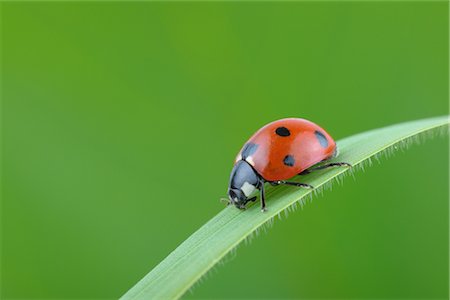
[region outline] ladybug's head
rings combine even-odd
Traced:
[[[244,209],[247,202],[256,200],[256,196],[249,198],[249,197],[255,190],[259,188],[260,184],[260,178],[252,167],[244,160],[240,160],[235,164],[231,173],[229,186],[228,191],[229,203],[232,204],[241,209]]]

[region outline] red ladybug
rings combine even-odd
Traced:
[[[337,149],[335,141],[327,132],[316,124],[305,119],[293,118],[288,118],[275,121],[264,126],[253,135],[243,147],[237,157],[231,173],[228,191],[229,203],[243,210],[248,201],[256,201],[256,196],[248,198],[256,189],[260,189],[261,209],[265,212],[265,204],[264,183],[268,182],[273,185],[290,185],[308,188],[313,188],[312,186],[304,183],[285,181],[299,174],[304,174],[314,170],[338,166],[351,166],[347,163],[331,163],[312,168],[315,164],[332,158],[337,155]]]

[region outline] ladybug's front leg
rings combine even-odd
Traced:
[[[266,211],[265,196],[264,182],[265,183],[262,179],[260,182],[260,193],[261,207],[261,211],[264,212]]]

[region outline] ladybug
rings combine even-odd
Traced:
[[[286,118],[269,123],[257,131],[244,145],[237,156],[231,173],[228,191],[229,204],[233,204],[243,210],[248,202],[256,200],[256,196],[250,197],[256,189],[260,191],[261,211],[266,211],[264,187],[265,182],[275,185],[288,185],[312,189],[311,185],[305,183],[285,181],[299,174],[305,174],[315,170],[339,166],[351,166],[350,164],[342,162],[333,163],[312,167],[318,163],[328,160],[337,156],[337,146],[332,137],[322,128],[316,124],[305,119],[295,118]]]

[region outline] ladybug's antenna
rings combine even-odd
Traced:
[[[224,203],[225,202],[226,202],[227,206],[231,204],[230,200],[227,198],[220,198],[220,202]]]

